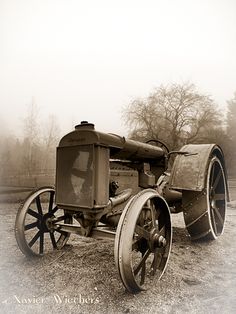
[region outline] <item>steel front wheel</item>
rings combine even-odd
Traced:
[[[132,198],[126,206],[119,221],[116,234],[115,243],[115,261],[121,280],[128,291],[135,293],[147,289],[154,279],[160,279],[166,268],[171,248],[172,234],[170,215],[168,206],[164,199],[154,190],[147,189],[142,191]]]
[[[19,209],[16,217],[15,228],[15,234],[17,243],[22,253],[28,256],[42,256],[52,248],[55,249],[60,249],[65,245],[69,237],[70,233],[52,229],[52,221],[56,219],[59,221],[63,221],[66,223],[72,223],[72,216],[64,212],[64,210],[58,208],[54,203],[55,191],[53,187],[43,187],[31,193]]]
[[[227,198],[226,182],[225,173],[220,160],[215,156],[210,159],[206,175],[205,188],[202,192],[197,192],[183,191],[183,208],[185,224],[190,235],[193,240],[200,239],[217,239],[222,234],[224,229]]]

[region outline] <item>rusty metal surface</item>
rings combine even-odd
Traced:
[[[127,170],[119,169],[111,169],[110,174],[110,182],[115,182],[118,184],[118,188],[116,192],[118,193],[124,190],[128,187],[132,189],[133,193],[134,194],[139,192],[138,181],[139,180],[138,175],[138,171],[131,169]]]
[[[179,190],[183,190],[202,191],[205,186],[205,182],[209,160],[209,158],[214,150],[221,154],[221,150],[217,145],[213,144],[190,144],[182,147],[180,151],[185,151],[190,154],[183,155],[177,155],[174,162],[170,177],[170,181],[169,184],[171,188]]]
[[[208,166],[207,173],[206,187],[202,192],[192,191],[183,191],[183,200],[182,198],[184,218],[187,229],[192,239],[198,239],[202,238],[215,239],[223,233],[224,227],[226,207],[227,192],[226,189],[226,181],[223,167],[217,156],[212,157]]]
[[[60,140],[59,147],[67,147],[85,145],[97,145],[102,146],[109,147],[110,151],[110,157],[113,158],[132,160],[143,160],[150,159],[154,160],[163,158],[165,154],[164,150],[159,147],[144,143],[128,139],[115,134],[108,134],[96,131],[93,124],[87,123],[83,123],[77,126],[76,126],[75,130],[67,134]]]
[[[108,229],[104,226],[100,226],[100,227],[93,228],[91,231],[90,237],[98,239],[109,239],[114,240],[115,238],[115,232]],[[59,230],[64,232],[68,232],[73,234],[77,234],[78,235],[83,236],[82,230],[81,226],[77,225],[68,224],[62,223],[55,223],[54,226],[53,226],[55,230]]]

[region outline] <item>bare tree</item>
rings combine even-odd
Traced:
[[[228,139],[227,156],[229,168],[232,175],[236,175],[236,161],[235,163],[236,157],[236,91],[233,98],[227,102],[228,106],[227,119],[227,131]]]
[[[38,116],[38,112],[39,110],[36,104],[32,101],[32,104],[28,106],[28,111],[26,116],[24,120],[24,124],[25,146],[26,149],[25,154],[25,166],[27,170],[28,175],[31,175],[35,169],[37,165],[37,157],[35,153],[36,148],[39,143],[39,131]]]
[[[234,94],[234,98],[230,100],[227,102],[228,104],[227,123],[227,133],[231,140],[236,141],[236,91]]]
[[[1,141],[3,145],[0,153],[0,177],[4,177],[8,176],[11,172],[12,168],[12,158],[10,147],[11,144],[9,140],[11,138],[7,137],[4,141],[3,138]]]
[[[162,85],[154,90],[146,99],[138,99],[131,102],[124,111],[124,119],[131,130],[130,136],[139,140],[154,139],[158,139],[163,141],[169,145],[170,149],[175,149],[186,143],[194,142],[202,137],[204,129],[213,127],[220,124],[220,115],[213,101],[209,96],[201,94],[197,91],[195,85],[186,83],[184,84],[173,84],[165,86]]]
[[[55,168],[56,147],[58,144],[60,137],[60,128],[56,118],[54,115],[50,115],[44,126],[43,133],[43,139],[44,155],[44,159],[43,157],[44,163],[43,168],[46,173],[49,169]]]

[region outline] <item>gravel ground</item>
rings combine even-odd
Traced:
[[[236,254],[235,238],[236,234],[236,201],[229,204],[224,234],[215,241],[206,243],[198,242],[191,242],[184,225],[182,214],[172,215],[173,225],[173,239],[172,250],[166,271],[161,280],[153,283],[149,290],[133,295],[125,291],[115,267],[113,249],[113,242],[109,240],[100,240],[71,236],[65,248],[60,251],[56,250],[41,258],[31,259],[25,258],[19,250],[16,244],[14,234],[14,224],[16,212],[19,204],[15,203],[0,204],[0,228],[1,232],[0,247],[1,256],[0,263],[0,313],[121,313],[236,313],[236,270],[235,266]]]

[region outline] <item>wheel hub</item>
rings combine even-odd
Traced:
[[[160,235],[159,230],[158,231],[155,227],[150,233],[150,240],[149,245],[150,243],[150,248],[153,252],[156,248],[162,248],[166,246],[167,242],[164,236]]]
[[[56,217],[52,214],[48,213],[44,215],[43,215],[41,220],[38,221],[39,226],[37,227],[43,232],[50,232],[52,229],[52,220]]]

